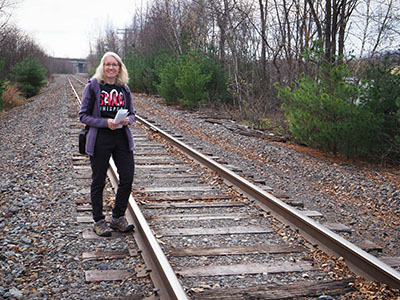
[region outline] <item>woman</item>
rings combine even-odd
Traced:
[[[94,76],[85,87],[79,117],[81,122],[91,127],[87,135],[86,152],[90,157],[92,172],[91,194],[92,214],[95,223],[93,229],[96,234],[103,237],[111,236],[110,228],[122,232],[128,232],[133,229],[133,225],[129,225],[125,216],[132,185],[134,172],[133,143],[132,135],[127,125],[133,124],[135,117],[131,94],[127,84],[129,79],[127,69],[119,56],[112,52],[107,52],[103,56]],[[106,221],[103,212],[103,190],[105,186],[106,174],[111,154],[115,162],[119,176],[119,183],[110,225]],[[128,110],[128,116],[119,123],[113,122],[117,111],[124,108]]]

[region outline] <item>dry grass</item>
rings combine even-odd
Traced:
[[[21,93],[18,89],[16,85],[9,82],[5,82],[5,86],[6,86],[2,94],[2,97],[3,105],[4,110],[8,110],[14,107],[21,105],[25,103],[25,100]]]

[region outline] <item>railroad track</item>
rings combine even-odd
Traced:
[[[400,286],[399,273],[363,250],[366,245],[355,246],[342,238],[333,231],[347,230],[337,224],[327,224],[323,226],[316,222],[322,216],[317,212],[296,209],[278,198],[268,186],[250,183],[232,171],[233,167],[209,155],[202,154],[200,149],[189,147],[180,141],[180,137],[159,128],[152,122],[139,117],[132,130],[136,146],[135,153],[136,173],[134,183],[134,194],[131,198],[128,218],[135,224],[136,230],[134,234],[136,250],[145,261],[146,269],[156,288],[151,296],[163,299],[270,299],[310,297],[317,297],[324,294],[338,297],[352,291],[353,278],[339,279],[314,263],[317,246],[327,252],[343,258],[356,273],[369,279],[385,283],[395,288]],[[118,178],[111,160],[109,174],[110,182],[114,188]],[[135,276],[121,272],[122,276],[113,279],[124,280],[124,276]],[[74,79],[75,83],[81,86],[76,89],[82,91],[83,85]],[[93,278],[97,280],[107,279],[104,271],[102,277]],[[79,157],[74,160],[82,163],[83,158]]]

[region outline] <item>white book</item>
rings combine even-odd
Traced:
[[[119,123],[125,119],[128,115],[128,110],[126,109],[122,109],[118,110],[116,115],[114,119],[114,123]],[[122,125],[120,125],[116,128],[122,128]]]

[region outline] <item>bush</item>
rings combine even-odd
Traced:
[[[363,128],[356,129],[357,126],[362,126],[363,115],[364,111],[360,109],[348,100],[352,95],[352,88],[346,88],[344,79],[337,83],[333,90],[328,90],[328,84],[322,80],[318,81],[313,78],[303,74],[299,82],[298,87],[292,90],[288,87],[284,88],[279,87],[279,95],[284,102],[282,106],[290,123],[290,130],[296,139],[308,146],[314,147],[337,154],[339,152],[349,155],[356,151],[354,142],[358,140],[357,135]],[[354,124],[355,120],[359,120],[358,125]]]
[[[224,69],[222,65],[214,55],[209,54],[202,59],[202,64],[204,72],[211,75],[211,79],[209,81],[206,85],[206,89],[208,92],[208,97],[210,101],[215,101],[224,103],[228,101],[230,95],[228,94],[227,89],[227,84],[228,80],[225,74]]]
[[[205,57],[200,56],[193,52],[194,53],[189,53],[181,58],[180,63],[178,67],[178,76],[175,80],[175,84],[182,94],[182,97],[178,98],[178,101],[181,105],[190,109],[196,109],[199,105],[207,100],[209,94],[206,88],[207,85],[210,81],[212,76],[211,72],[206,72],[204,67]]]
[[[155,57],[150,54],[145,54],[139,53],[129,57],[125,61],[126,66],[128,70],[130,79],[129,81],[129,85],[132,91],[141,92],[148,94],[152,94],[156,93],[156,88],[155,83],[157,79],[155,72]]]
[[[3,91],[1,95],[1,97],[2,109],[7,110],[25,103],[25,99],[22,97],[21,92],[19,92],[16,85],[9,82],[4,82],[2,87]]]
[[[45,80],[46,76],[45,74],[45,70],[38,60],[29,56],[22,61],[16,64],[12,69],[12,79],[17,83],[19,90],[23,92],[26,97],[28,98],[38,94],[41,88],[46,84]]]
[[[370,151],[373,156],[383,159],[398,160],[400,156],[400,73],[391,71],[393,66],[398,66],[400,61],[391,61],[387,58],[379,62],[369,65],[364,78],[360,95],[360,105],[372,112],[375,117],[376,124],[372,127],[378,127],[374,133]]]
[[[159,95],[164,98],[165,103],[168,105],[173,105],[178,104],[178,99],[182,98],[183,96],[181,92],[177,86],[175,82],[179,75],[179,65],[178,58],[174,56],[163,55],[157,60],[156,69],[157,75],[159,78],[159,82],[156,86]]]
[[[2,97],[3,92],[5,89],[5,82],[1,81],[0,82],[0,110],[1,112],[4,108],[4,104],[3,95]]]
[[[323,57],[319,51],[311,52],[316,62],[315,76],[309,76],[302,74],[297,86],[292,89],[288,87],[282,87],[276,84],[279,91],[279,96],[284,102],[282,106],[290,123],[290,130],[296,139],[307,145],[337,154],[340,153],[349,156],[368,156],[374,143],[374,136],[380,129],[380,117],[375,115],[368,107],[356,104],[359,89],[356,83],[352,80],[353,74],[345,64],[331,64],[323,61]]]
[[[179,57],[172,55],[163,55],[157,60],[156,67],[156,72],[159,79],[158,83],[156,84],[159,95],[162,96],[167,104],[179,104],[187,108],[192,109],[198,108],[200,104],[206,101],[225,101],[227,97],[227,90],[226,79],[222,67],[212,56],[208,56],[198,51],[192,50]]]

